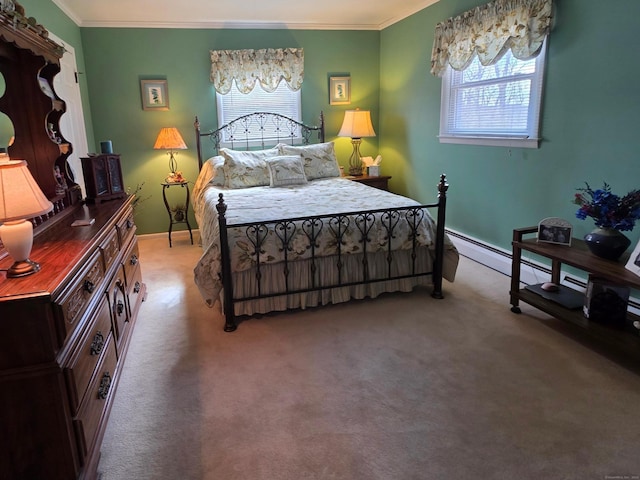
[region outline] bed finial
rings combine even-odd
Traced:
[[[449,187],[449,185],[446,181],[446,174],[441,174],[439,183],[438,184],[438,190],[439,194],[446,194],[447,191]]]
[[[196,131],[196,132],[200,132],[200,123],[198,117],[199,116],[195,116],[194,126]]]
[[[225,202],[224,203],[223,193],[219,193],[219,197],[218,201],[216,205],[216,209],[219,215],[224,216],[225,212],[226,214],[227,206]]]

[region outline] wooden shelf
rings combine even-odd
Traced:
[[[520,314],[519,301],[524,302],[554,317],[579,327],[591,337],[640,360],[640,332],[632,327],[616,327],[592,321],[585,317],[581,308],[571,309],[529,290],[520,288],[520,270],[523,250],[551,259],[552,264],[551,281],[559,284],[562,264],[568,265],[617,285],[625,285],[636,289],[640,288],[640,277],[625,268],[626,259],[615,262],[597,257],[590,252],[583,240],[573,239],[571,246],[537,242],[535,238],[524,238],[524,236],[536,233],[538,227],[528,227],[513,230],[513,251],[511,288],[510,295],[512,311]],[[627,326],[640,318],[631,312],[627,312]]]

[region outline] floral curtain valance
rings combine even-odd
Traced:
[[[266,92],[273,92],[282,80],[286,81],[289,87],[295,91],[301,89],[304,73],[304,52],[302,48],[284,48],[286,49],[234,50],[224,50],[210,51],[211,61],[211,68],[210,79],[219,94],[228,94],[234,79],[240,92],[247,93],[252,92],[257,80]]]
[[[473,59],[473,55],[477,54],[482,65],[487,66],[498,60],[509,47],[515,57],[522,60],[533,58],[539,53],[544,40],[550,29],[552,18],[552,0],[496,0],[483,6],[479,6],[460,15],[449,19],[436,25],[431,61],[431,74],[442,77],[448,63],[456,70],[464,70]]]

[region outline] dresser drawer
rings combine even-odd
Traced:
[[[125,247],[133,236],[136,230],[136,226],[133,217],[133,210],[130,208],[122,219],[118,222],[116,226],[118,234],[121,249]]]
[[[128,315],[128,311],[125,298],[126,286],[124,278],[124,268],[119,266],[110,284],[107,292],[112,323],[116,338],[117,345],[124,334],[125,325],[129,318]]]
[[[78,439],[81,457],[84,457],[92,449],[96,439],[101,419],[110,400],[114,380],[117,361],[116,354],[112,337],[108,337],[100,362],[91,381],[86,395],[74,420],[74,425]]]
[[[97,364],[111,334],[111,319],[106,295],[105,294],[99,305],[95,315],[95,320],[92,325],[87,331],[81,340],[76,350],[72,356],[68,367],[65,372],[69,387],[71,405],[73,414],[77,410],[87,390],[88,385]]]
[[[137,316],[141,304],[144,300],[146,295],[146,287],[142,281],[142,277],[141,268],[137,267],[134,271],[133,277],[132,277],[127,286],[127,294],[129,302],[129,312],[130,318],[135,319]]]
[[[101,256],[100,251],[96,250],[92,255],[86,265],[72,281],[67,289],[56,300],[54,308],[64,331],[64,340],[76,328],[91,301],[105,291],[102,288],[105,276],[104,265]]]
[[[119,240],[117,232],[117,229],[114,228],[109,234],[107,238],[100,246],[101,251],[105,266],[105,272],[109,272],[115,263],[118,257],[120,250]]]
[[[125,279],[128,286],[132,285],[136,270],[139,270],[139,250],[138,245],[137,238],[134,238],[132,243],[130,247],[123,257],[123,263],[125,271]]]

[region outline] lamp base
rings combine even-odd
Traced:
[[[349,169],[349,175],[358,177],[359,176],[363,176],[363,169],[364,168],[360,167],[351,166]]]
[[[349,175],[354,176],[363,176],[363,164],[361,160],[359,148],[362,140],[359,138],[352,138],[353,151],[349,160]]]
[[[16,261],[7,271],[7,278],[17,278],[27,276],[37,272],[41,269],[39,263],[27,259],[22,261]]]

